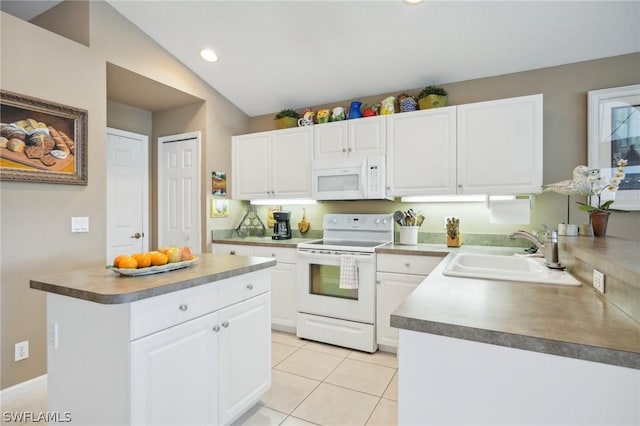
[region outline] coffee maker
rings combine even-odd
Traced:
[[[277,240],[291,239],[290,212],[282,211],[273,211],[274,225],[272,239]]]

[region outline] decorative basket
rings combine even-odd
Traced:
[[[400,112],[409,112],[417,110],[418,104],[415,98],[409,96],[405,93],[398,95],[397,99],[398,99],[399,106]]]

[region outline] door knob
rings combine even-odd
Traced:
[[[138,232],[136,233],[129,238],[139,239],[144,236],[144,233],[140,233]]]

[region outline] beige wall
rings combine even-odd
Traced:
[[[107,126],[111,128],[131,132],[148,136],[150,141],[152,137],[153,119],[152,112],[113,101],[107,100]]]
[[[453,105],[540,93],[544,94],[544,183],[551,183],[571,178],[573,167],[587,163],[587,91],[640,83],[640,53],[627,55],[499,76],[442,85],[449,93],[448,105]],[[479,233],[506,233],[514,227],[489,224],[487,210],[481,206],[461,204],[432,204],[413,206],[424,211],[429,220],[422,227],[423,232],[441,232],[441,220],[443,215],[459,215],[468,232]],[[530,228],[535,229],[540,223],[557,224],[567,221],[567,197],[559,194],[547,193],[537,196]],[[399,207],[407,209],[404,205],[370,201],[363,203],[325,203],[320,207],[307,208],[307,212],[315,223],[320,223],[322,212],[348,212],[356,205],[363,210],[387,212]],[[613,214],[609,221],[608,235],[617,236],[628,239],[640,240],[640,211],[624,214]],[[250,118],[250,132],[275,129],[274,113]],[[572,223],[588,223],[587,215],[578,209],[575,201],[582,201],[581,197],[571,197],[569,218]],[[363,103],[375,103],[389,95],[396,95],[403,92],[413,95],[417,94],[422,88],[408,88],[391,94],[387,93],[362,98]],[[330,104],[311,106],[314,111],[341,105],[347,107],[352,100],[337,100]]]
[[[207,106],[197,112],[195,123],[179,117],[180,128],[203,131],[203,174],[212,170],[230,170],[230,135],[247,133],[247,116],[208,86],[105,3],[92,1],[90,5],[91,29],[90,48],[4,13],[0,17],[2,89],[88,110],[88,186],[82,186],[10,182],[0,181],[1,209],[0,225],[1,344],[1,389],[46,373],[46,326],[44,293],[29,289],[29,279],[37,275],[88,267],[103,267],[106,253],[105,218],[106,167],[104,162],[107,119],[106,63],[112,63],[203,100]],[[71,216],[89,216],[90,233],[70,234],[70,220]],[[17,363],[13,361],[14,344],[24,340],[30,341],[30,358]],[[124,108],[109,104],[110,124],[117,128],[122,121],[116,114]],[[57,66],[33,66],[33,51],[38,51],[38,60],[43,64],[61,64]],[[142,128],[148,128],[148,114],[141,112]]]

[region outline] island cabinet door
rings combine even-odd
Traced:
[[[220,418],[219,424],[229,424],[260,399],[261,395],[271,387],[271,364],[270,293],[265,293],[218,311],[220,324],[222,328],[218,334],[219,340],[219,406]]]
[[[133,425],[183,425],[187,424],[212,425],[218,423],[217,402],[218,341],[216,329],[220,329],[215,312],[136,340],[131,343],[131,417]]]

